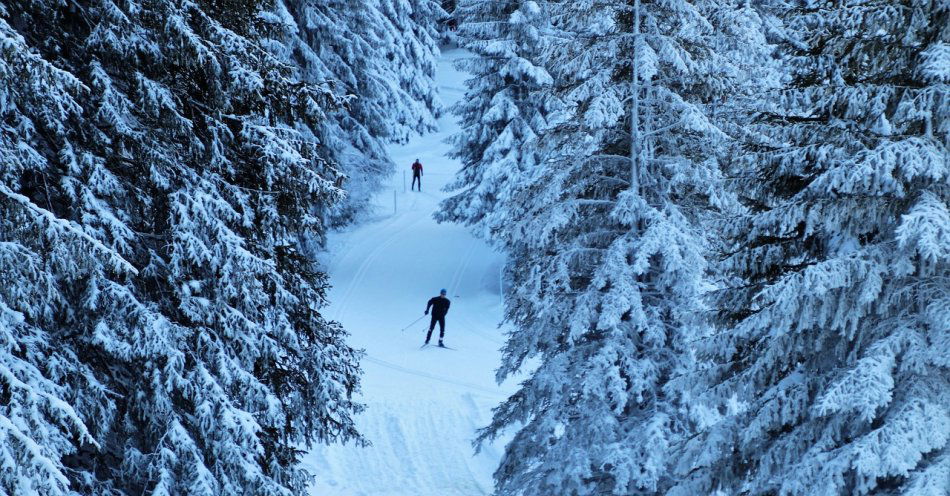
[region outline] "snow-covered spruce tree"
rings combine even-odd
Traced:
[[[547,71],[538,65],[545,40],[543,32],[548,21],[541,2],[529,1],[461,0],[455,12],[461,23],[457,34],[461,45],[473,53],[474,57],[460,60],[460,67],[474,76],[467,82],[466,96],[452,109],[460,118],[461,131],[453,137],[453,157],[461,161],[463,168],[447,189],[457,192],[443,203],[436,217],[441,221],[451,221],[473,226],[473,231],[489,240],[503,243],[500,238],[507,232],[508,217],[515,207],[508,202],[522,175],[533,171],[537,166],[539,157],[537,146],[539,134],[546,125],[546,115],[550,110],[545,91],[554,82]]]
[[[742,283],[722,291],[717,300],[723,328],[700,349],[717,364],[709,372],[708,403],[721,405],[692,443],[684,462],[690,473],[680,494],[710,493],[762,495],[852,495],[869,494],[946,495],[950,490],[950,203],[950,98],[950,4],[916,0],[904,2],[799,2],[784,12],[784,23],[791,33],[783,49],[794,76],[760,116],[759,139],[748,144],[748,179],[742,186],[751,212],[726,225],[734,246],[723,267]]]
[[[675,482],[670,476],[673,453],[691,426],[680,385],[671,382],[690,367],[689,343],[707,332],[702,320],[705,260],[699,221],[725,201],[715,151],[726,135],[707,116],[706,105],[743,82],[722,69],[727,63],[714,48],[715,36],[724,30],[709,20],[737,22],[755,13],[728,2],[634,2],[600,0],[549,4],[554,30],[542,64],[553,75],[555,96],[562,107],[539,142],[541,162],[511,194],[508,242],[514,285],[507,297],[507,319],[515,325],[504,350],[500,381],[530,363],[534,369],[519,391],[499,407],[481,439],[492,438],[508,427],[518,428],[496,473],[498,494],[630,495],[662,493]],[[732,10],[732,16],[709,17],[720,9]]]
[[[458,0],[441,0],[441,8],[446,14],[440,23],[441,39],[443,44],[457,43],[456,31],[458,27],[458,19],[456,15]]]
[[[282,54],[290,33],[264,2],[163,0],[131,1],[92,0],[69,3],[13,0],[4,4],[0,26],[0,261],[0,453],[0,491],[18,494],[61,494],[70,490],[84,494],[284,495],[303,492],[309,477],[297,463],[299,448],[311,442],[356,439],[350,416],[360,408],[349,399],[358,385],[357,354],[343,343],[343,329],[320,316],[326,280],[296,249],[299,234],[323,232],[320,214],[342,195],[334,185],[341,175],[320,157],[319,123],[336,103],[327,90],[300,82]]]
[[[435,60],[438,55],[435,28],[441,16],[438,6],[429,0],[390,3],[377,0],[356,2],[341,0],[323,1],[306,0],[284,2],[298,27],[295,39],[294,57],[305,79],[316,82],[333,81],[352,97],[345,108],[332,113],[322,122],[323,136],[337,163],[346,176],[347,198],[334,207],[332,220],[336,225],[350,221],[370,204],[367,199],[381,187],[381,182],[393,172],[393,164],[384,147],[389,143],[404,143],[411,135],[435,130],[435,115],[440,111],[434,82]]]
[[[384,27],[388,30],[388,34],[384,39],[392,42],[384,47],[383,56],[394,61],[394,82],[398,82],[400,88],[410,96],[417,107],[414,112],[408,112],[403,116],[398,116],[395,120],[409,127],[404,133],[419,129],[423,125],[429,125],[428,121],[421,120],[429,117],[429,111],[439,116],[442,110],[434,77],[439,53],[439,22],[447,16],[438,0],[379,0],[379,11],[390,21]],[[404,140],[409,134],[397,135],[397,140]]]
[[[95,443],[83,419],[66,399],[74,396],[73,389],[85,389],[90,407],[85,413],[99,415],[106,413],[94,406],[108,404],[104,389],[97,384],[88,367],[79,362],[73,349],[61,346],[59,321],[71,274],[96,265],[120,274],[131,270],[125,261],[72,224],[54,217],[19,192],[22,179],[28,181],[47,166],[45,158],[30,146],[37,129],[59,127],[78,120],[81,109],[74,97],[81,89],[80,81],[31,52],[25,40],[7,23],[8,12],[0,5],[0,181],[0,494],[33,495],[69,494],[69,480],[62,458],[75,452],[78,443]],[[44,110],[31,118],[31,112],[40,109]]]

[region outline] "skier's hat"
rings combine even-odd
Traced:
[[[445,289],[441,289],[440,292],[440,294],[445,295],[443,294],[447,294],[447,290]]]

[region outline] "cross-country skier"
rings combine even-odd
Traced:
[[[428,303],[424,314],[429,314],[430,307],[432,311],[431,321],[425,342],[425,344],[429,343],[436,322],[440,323],[440,333],[438,346],[444,347],[443,340],[445,332],[445,317],[450,306],[450,300],[446,297],[447,291],[442,288],[439,296],[431,298]]]
[[[421,191],[421,180],[423,169],[422,165],[418,158],[414,162],[411,167],[413,172],[413,177],[412,181],[411,190],[415,187],[417,180],[420,193]]]

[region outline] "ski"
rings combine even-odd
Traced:
[[[445,346],[432,345],[424,344],[424,345],[420,347],[420,349],[429,348],[427,347],[436,348],[441,348],[443,349],[457,351],[456,349],[451,347]]]

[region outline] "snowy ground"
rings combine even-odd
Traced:
[[[438,224],[431,218],[444,194],[441,190],[460,165],[444,156],[450,147],[442,141],[458,128],[450,114],[440,121],[441,131],[390,150],[400,169],[393,178],[391,187],[376,198],[379,217],[355,229],[331,237],[326,263],[334,287],[326,315],[341,322],[351,334],[351,345],[365,349],[362,401],[368,410],[358,418],[357,426],[374,446],[367,448],[348,446],[317,447],[305,460],[319,480],[311,493],[322,496],[468,496],[490,494],[492,473],[503,449],[500,442],[475,456],[471,445],[475,429],[488,424],[491,408],[513,391],[514,384],[496,385],[493,378],[504,337],[496,325],[503,315],[498,286],[502,257],[457,225]],[[447,317],[446,344],[457,350],[420,349],[428,323],[428,316],[404,331],[400,330],[422,315],[427,301],[442,288],[447,288],[452,305]],[[455,50],[443,53],[439,76],[442,99],[447,106],[463,96],[463,76],[451,66],[453,60],[466,54]],[[403,192],[403,173],[417,157],[424,165],[423,192]],[[393,215],[394,189],[397,207]]]

